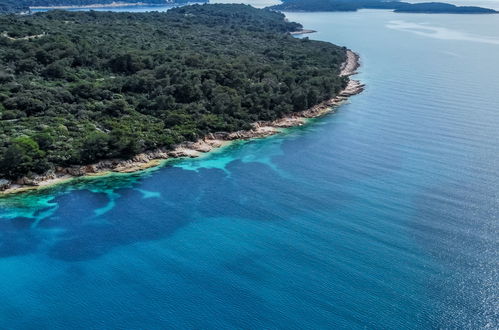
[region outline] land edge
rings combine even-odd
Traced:
[[[314,30],[306,29],[302,29],[300,30],[289,32],[290,35],[299,35],[315,33],[318,31]]]
[[[357,80],[350,79],[347,86],[334,98],[322,102],[306,110],[294,113],[273,121],[262,121],[254,123],[252,129],[233,132],[223,132],[211,133],[195,142],[185,142],[177,145],[172,150],[163,148],[138,154],[128,160],[118,159],[103,160],[91,165],[76,165],[68,167],[58,167],[41,175],[35,175],[23,177],[15,181],[0,180],[0,196],[7,195],[38,189],[45,188],[58,184],[64,183],[72,179],[85,176],[100,176],[112,173],[129,173],[136,172],[161,165],[162,161],[169,159],[188,158],[195,158],[222,147],[233,141],[267,137],[280,133],[285,128],[304,125],[308,119],[320,117],[333,111],[351,96],[358,94],[364,90],[364,84]],[[342,64],[340,76],[351,76],[357,74],[357,70],[360,66],[360,59],[359,55],[347,49],[347,60]]]

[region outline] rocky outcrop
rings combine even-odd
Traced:
[[[29,186],[38,186],[42,182],[55,179],[58,175],[53,171],[49,171],[41,175],[33,175],[21,178],[15,181],[13,184]]]
[[[298,35],[309,34],[317,32],[318,31],[307,29],[302,29],[300,30],[289,32],[290,35]]]
[[[3,191],[9,188],[11,184],[11,181],[3,179],[0,179],[0,191]]]

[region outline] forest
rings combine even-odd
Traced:
[[[410,3],[399,1],[373,0],[282,0],[282,4],[269,7],[274,10],[291,11],[356,11],[360,9],[388,9],[396,12],[417,13],[437,13],[460,14],[484,14],[497,13],[495,10],[486,8],[471,6],[456,6],[451,4],[438,2],[418,3]]]
[[[255,121],[276,119],[290,113],[303,110],[335,95],[347,84],[349,78],[339,77],[340,66],[347,56],[344,48],[329,43],[291,37],[288,32],[300,29],[302,25],[287,21],[282,13],[243,5],[204,5],[181,6],[164,13],[143,13],[79,12],[53,11],[26,16],[0,15],[0,79],[0,178],[14,179],[32,173],[42,173],[57,166],[90,163],[109,158],[128,158],[141,152],[197,139],[213,132],[247,129]]]

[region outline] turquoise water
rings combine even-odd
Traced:
[[[108,329],[115,328],[148,329],[181,328],[226,329],[417,328],[498,328],[499,140],[499,16],[410,15],[376,11],[364,11],[357,13],[292,13],[288,17],[320,32],[309,37],[349,46],[361,54],[363,67],[358,77],[368,85],[365,92],[350,99],[337,113],[271,138],[237,143],[201,159],[178,161],[142,174],[109,176],[97,179],[83,179],[45,191],[0,199],[0,329]]]

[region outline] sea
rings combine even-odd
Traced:
[[[499,15],[396,14],[388,11],[364,10],[354,13],[285,13],[289,19],[319,32],[301,37],[341,44],[359,53],[362,65],[356,78],[366,84],[366,90],[328,115],[269,138],[236,142],[200,158],[170,161],[157,168],[134,174],[115,174],[97,178],[83,178],[40,191],[0,198],[0,329],[260,329],[499,329],[499,57]]]

